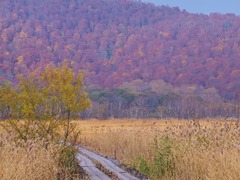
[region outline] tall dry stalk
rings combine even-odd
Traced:
[[[58,158],[60,148],[59,145],[53,144],[49,144],[47,150],[43,145],[44,141],[38,141],[30,140],[26,142],[20,141],[15,141],[13,136],[9,135],[5,135],[1,134],[0,137],[0,144],[1,148],[0,155],[0,170],[1,168],[0,175],[1,179],[6,180],[10,180],[14,179],[18,180],[27,179],[31,180],[34,179],[57,179],[60,168],[58,165]]]
[[[75,159],[70,159],[70,155],[75,154],[69,149],[60,144],[55,143],[52,141],[46,141],[43,139],[30,139],[26,141],[22,140],[18,138],[12,134],[5,134],[0,134],[0,180],[13,180],[11,179],[19,180],[32,180],[36,179],[40,180],[71,179],[79,179],[82,175],[81,169],[76,169],[77,164],[73,168],[73,164],[78,162],[71,161]]]

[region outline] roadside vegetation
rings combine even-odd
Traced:
[[[3,83],[0,87],[0,110],[2,122],[0,128],[1,137],[0,142],[1,151],[0,156],[1,161],[0,166],[1,171],[0,174],[2,179],[72,179],[81,177],[83,173],[75,156],[76,150],[74,146],[80,132],[75,128],[71,122],[74,117],[78,117],[78,113],[86,109],[92,105],[84,90],[85,89],[82,72],[75,74],[67,62],[65,61],[62,66],[56,67],[52,65],[48,66],[37,74],[32,74],[26,77],[19,75],[19,83],[13,86],[9,83]]]
[[[81,178],[82,174],[83,174],[82,169],[78,167],[78,164],[74,157],[74,150],[69,147],[64,147],[58,143],[52,141],[47,143],[46,140],[40,139],[30,139],[26,141],[22,141],[15,136],[11,134],[0,134],[0,141],[1,146],[0,157],[1,160],[0,165],[0,175],[2,180],[10,180],[14,179],[18,180],[27,179],[25,180],[40,179],[50,179],[48,180],[62,179]]]
[[[162,120],[158,121],[157,120],[127,120],[89,121],[82,121],[76,122],[81,130],[81,134],[80,143],[91,149],[108,156],[117,158],[121,163],[126,164],[130,167],[135,167],[142,173],[147,175],[152,179],[238,179],[240,176],[240,162],[239,158],[240,152],[240,136],[239,121],[226,121],[222,119],[193,121],[179,120]]]

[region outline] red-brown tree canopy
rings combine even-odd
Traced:
[[[123,0],[70,0],[66,1],[54,0],[1,0],[0,5],[0,80],[7,79],[13,81],[18,73],[26,74],[36,70],[40,67],[44,67],[51,62],[58,64],[65,59],[74,60],[75,70],[86,69],[87,84],[93,84],[97,87],[108,88],[117,87],[124,83],[139,79],[148,82],[155,80],[163,80],[169,84],[176,86],[184,84],[194,84],[208,88],[214,87],[226,98],[233,98],[240,87],[239,79],[240,61],[240,17],[232,14],[221,15],[215,13],[208,16],[201,14],[191,14],[176,8],[171,8],[163,6],[158,7],[151,4],[145,4],[139,1]]]

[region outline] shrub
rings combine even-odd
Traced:
[[[151,174],[152,174],[158,178],[162,178],[163,177],[167,174],[171,176],[174,174],[175,162],[175,160],[171,150],[172,146],[172,143],[170,138],[168,137],[161,137],[159,141],[155,137],[154,153],[153,161],[151,167]]]

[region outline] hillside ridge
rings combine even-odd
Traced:
[[[155,82],[162,81],[174,87],[183,86],[195,86],[206,89],[213,88],[224,98],[233,99],[240,93],[239,87],[240,69],[240,17],[233,14],[222,15],[215,13],[209,15],[193,14],[174,8],[143,3],[139,1],[123,0],[70,0],[66,1],[52,0],[44,0],[40,1],[34,0],[2,0],[0,4],[0,80],[16,81],[16,74],[22,74],[37,73],[40,69],[50,63],[59,64],[65,59],[73,61],[75,70],[84,69],[86,76],[86,82],[89,87],[102,88],[106,89],[119,87],[139,80],[149,84]]]

